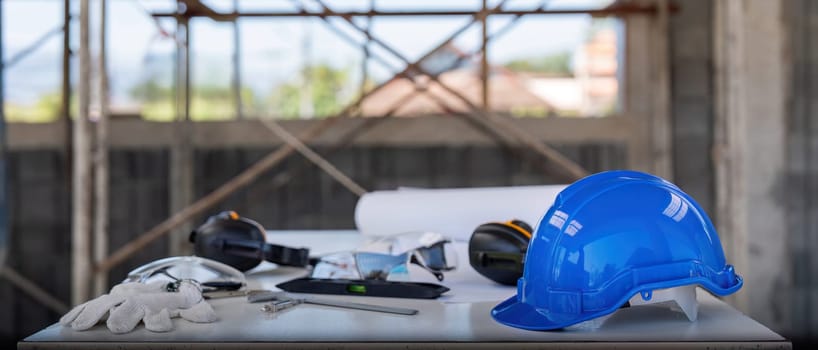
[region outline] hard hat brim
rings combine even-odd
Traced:
[[[525,303],[519,302],[516,294],[493,308],[491,313],[493,318],[497,321],[505,325],[530,330],[537,330],[537,331],[558,329],[577,322],[588,316],[583,314],[569,315],[561,315],[551,314],[546,311],[541,311],[534,307]]]
[[[721,296],[732,294],[742,287],[743,279],[732,272],[732,266],[728,265],[725,271],[732,280],[732,285],[722,286],[710,279],[699,277],[680,280],[644,284],[637,287],[624,294],[622,299],[603,310],[587,313],[554,313],[542,308],[538,308],[526,303],[520,302],[517,295],[510,297],[493,308],[491,314],[496,321],[505,325],[530,330],[540,331],[561,329],[581,322],[589,320],[615,312],[629,299],[641,290],[649,290],[662,289],[688,285],[697,285],[714,294]]]

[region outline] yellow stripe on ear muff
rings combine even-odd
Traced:
[[[522,234],[529,239],[533,238],[532,237],[532,233],[513,223],[513,221],[508,221],[503,223],[501,223],[508,226],[514,229]]]

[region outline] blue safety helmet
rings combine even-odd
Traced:
[[[697,284],[718,295],[729,295],[741,288],[743,281],[726,262],[721,244],[715,229],[707,215],[694,200],[673,184],[653,175],[632,171],[609,171],[588,176],[564,189],[541,220],[530,243],[525,260],[523,276],[517,282],[517,295],[497,305],[491,312],[495,320],[506,325],[531,330],[548,330],[562,328],[614,312],[639,292],[648,299],[652,290]]]

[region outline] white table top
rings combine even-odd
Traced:
[[[325,298],[419,309],[418,315],[408,316],[308,305],[302,305],[274,314],[260,312],[261,304],[248,304],[243,297],[210,300],[219,317],[217,322],[210,324],[195,324],[179,319],[174,320],[174,330],[166,333],[152,333],[140,325],[132,333],[113,335],[101,324],[87,331],[79,332],[54,324],[18,343],[19,348],[117,347],[146,348],[199,348],[293,347],[297,343],[299,348],[326,348],[331,342],[333,348],[386,347],[428,347],[434,343],[438,347],[492,347],[502,343],[523,347],[610,347],[618,343],[627,343],[627,347],[653,348],[659,346],[715,348],[742,345],[764,348],[791,348],[790,342],[701,289],[697,292],[700,305],[697,322],[689,322],[684,315],[659,306],[643,306],[620,309],[597,329],[541,332],[521,330],[497,323],[490,317],[490,310],[502,297],[487,301],[478,301],[496,295],[514,295],[514,288],[494,287],[471,303],[450,297],[433,300],[320,295]],[[353,248],[361,241],[361,237],[348,231],[338,232],[311,232],[296,234],[273,234],[270,240],[285,244],[310,246],[316,254]],[[250,288],[274,288],[275,284],[307,274],[304,270],[293,268],[274,268],[266,264],[247,273]],[[462,296],[471,287],[465,282],[452,287],[451,293]]]

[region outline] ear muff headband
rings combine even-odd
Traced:
[[[512,221],[506,221],[508,222],[500,223],[500,224],[508,226],[514,229],[522,234],[527,238],[530,240],[532,237],[532,233],[520,226],[516,224]]]

